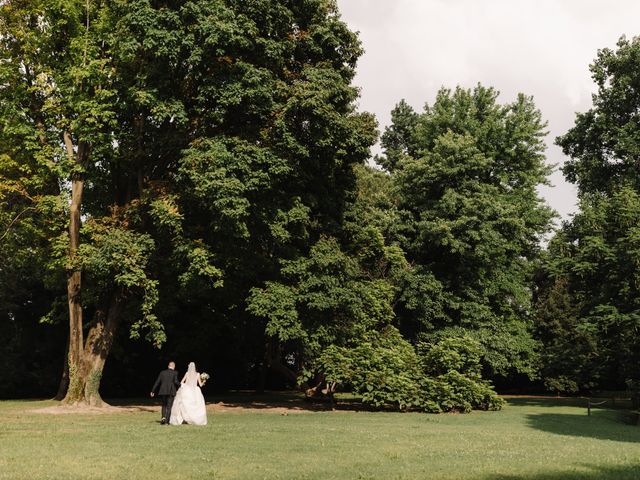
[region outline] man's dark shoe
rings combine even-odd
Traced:
[[[160,423],[163,425],[165,425],[167,423],[165,418],[162,418]]]

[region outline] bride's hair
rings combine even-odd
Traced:
[[[185,382],[189,385],[196,386],[198,381],[198,374],[196,370],[196,367],[194,362],[190,362],[188,365],[188,369],[185,375]]]

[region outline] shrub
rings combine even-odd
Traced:
[[[401,410],[415,410],[429,412],[457,411],[468,412],[473,409],[498,410],[505,404],[493,390],[489,382],[482,379],[480,364],[480,345],[468,337],[447,338],[435,344],[420,344],[417,349],[403,338],[395,328],[389,327],[381,332],[369,332],[362,342],[351,347],[330,346],[320,357],[319,365],[327,381],[352,387],[353,392],[361,396],[363,402],[378,407],[394,405]]]

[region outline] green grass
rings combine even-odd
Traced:
[[[30,411],[54,404],[49,401],[0,401],[0,479],[294,479],[518,479],[619,480],[640,478],[640,428],[627,423],[619,410],[597,410],[588,418],[584,406],[553,399],[512,400],[502,412],[476,412],[466,415],[349,411],[309,411],[285,415],[267,412],[258,408],[237,412],[210,414],[207,427],[158,425],[158,413],[146,411],[92,415],[49,415]]]

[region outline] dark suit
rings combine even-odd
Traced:
[[[162,418],[168,422],[170,418],[173,401],[180,383],[178,380],[178,373],[174,370],[170,369],[166,369],[161,371],[151,391],[155,393],[162,399]]]

